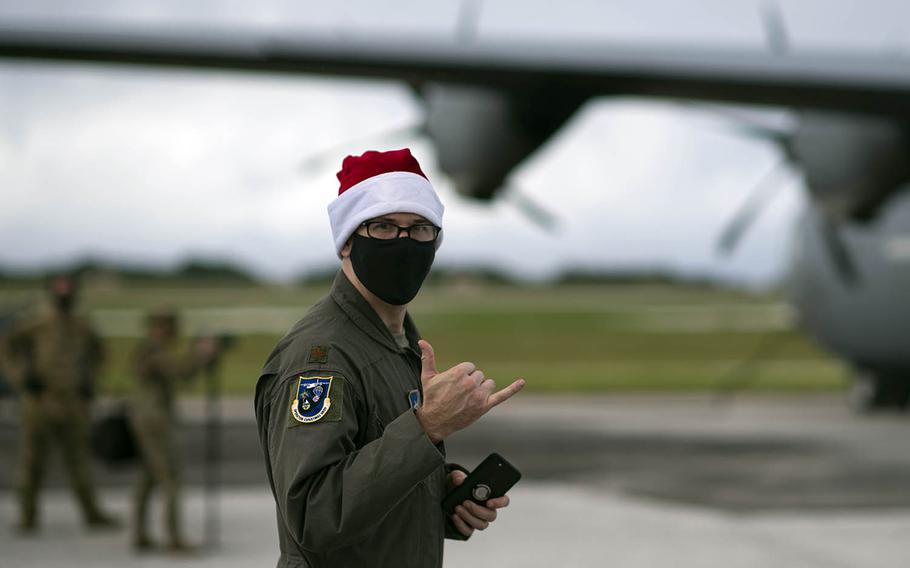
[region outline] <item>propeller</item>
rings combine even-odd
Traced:
[[[793,172],[798,169],[799,161],[794,150],[793,135],[791,131],[766,125],[726,107],[717,106],[712,111],[730,119],[730,128],[744,137],[772,142],[783,152],[782,160],[771,168],[748,195],[745,201],[721,233],[717,242],[717,251],[726,257],[733,253],[743,237],[761,213],[778,193],[783,184],[775,182],[782,172]],[[848,245],[841,236],[839,223],[830,215],[822,211],[819,220],[819,229],[824,247],[840,280],[846,285],[852,286],[859,282],[860,274]],[[790,39],[781,7],[777,0],[767,0],[759,4],[760,13],[766,34],[767,43],[771,52],[778,55],[784,55],[789,51]]]
[[[338,165],[338,156],[347,152],[353,147],[357,146],[364,147],[372,147],[379,141],[388,142],[397,140],[408,141],[425,135],[425,129],[424,122],[401,126],[370,134],[357,138],[348,140],[319,150],[302,159],[299,166],[300,171],[306,175],[310,175]]]
[[[376,141],[381,140],[387,143],[391,140],[398,139],[405,142],[426,137],[425,123],[421,122],[372,134],[353,140],[349,140],[318,151],[304,158],[301,162],[299,168],[304,175],[311,176],[337,165],[338,156],[358,145],[365,147],[375,145]],[[549,233],[555,233],[559,224],[558,217],[525,192],[516,186],[510,185],[499,191],[523,216],[536,226]]]
[[[422,119],[419,123],[394,128],[368,135],[358,139],[348,140],[321,150],[303,159],[300,165],[300,170],[306,173],[325,169],[330,166],[334,166],[338,155],[345,152],[352,146],[370,147],[374,145],[377,140],[402,140],[409,141],[415,138],[423,138],[427,136],[426,121]],[[482,0],[463,0],[459,9],[455,32],[456,39],[463,44],[473,43],[477,36],[482,8]],[[415,89],[419,98],[420,93]]]
[[[516,186],[510,185],[503,190],[504,195],[516,208],[521,213],[533,224],[546,232],[553,234],[558,230],[560,221],[557,215],[543,206],[535,199],[530,196],[524,191]]]
[[[782,160],[773,165],[759,181],[743,203],[722,231],[717,241],[716,248],[721,255],[728,256],[733,253],[748,230],[785,184],[778,182],[778,178],[784,173],[790,173],[790,168],[788,162]]]
[[[718,108],[717,112],[724,115],[732,121],[728,128],[742,136],[771,142],[781,150],[782,156],[761,179],[719,235],[716,247],[720,254],[728,256],[734,252],[747,232],[787,181],[778,179],[786,173],[790,179],[799,169],[799,161],[794,148],[792,132],[764,124],[730,110]],[[850,250],[840,231],[841,223],[831,215],[822,209],[820,215],[819,225],[823,246],[840,281],[845,285],[851,287],[857,285],[861,279],[861,274]]]
[[[827,215],[821,214],[818,221],[819,229],[824,247],[827,251],[833,267],[843,283],[852,287],[860,282],[861,276],[850,249],[841,234],[839,225]]]

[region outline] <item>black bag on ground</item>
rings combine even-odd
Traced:
[[[120,406],[105,415],[93,424],[91,436],[92,446],[95,455],[109,465],[124,465],[134,462],[138,456],[136,441],[125,406]]]

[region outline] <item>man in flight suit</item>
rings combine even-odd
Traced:
[[[256,388],[255,409],[269,481],[276,500],[280,550],[279,567],[441,567],[444,537],[466,540],[474,530],[484,530],[509,501],[507,497],[488,500],[483,507],[467,500],[448,519],[439,504],[448,489],[463,482],[465,474],[445,464],[444,438],[466,427],[525,386],[521,378],[500,391],[470,362],[438,373],[432,346],[421,338],[407,310],[429,270],[442,237],[443,205],[408,149],[389,152],[370,152],[346,158],[339,173],[339,197],[328,206],[334,241],[342,266],[329,295],[314,306],[276,346],[266,363]]]
[[[136,349],[134,362],[138,381],[133,403],[130,409],[131,421],[142,457],[142,468],[135,489],[133,502],[134,524],[133,546],[138,552],[152,549],[155,545],[149,536],[147,527],[148,507],[152,491],[157,485],[162,490],[164,498],[164,516],[168,542],[167,547],[172,552],[188,552],[192,550],[183,537],[180,525],[179,498],[179,450],[175,428],[175,395],[180,383],[190,380],[214,360],[217,353],[217,341],[210,337],[199,339],[188,353],[180,352],[178,342],[178,321],[175,312],[161,311],[150,315],[147,321],[149,335]]]
[[[103,344],[86,319],[74,313],[78,289],[76,278],[68,275],[58,275],[49,280],[52,309],[46,316],[24,322],[11,332],[3,347],[4,359],[21,395],[21,402],[20,517],[19,530],[26,534],[38,529],[38,494],[44,477],[47,454],[51,445],[60,446],[68,474],[85,522],[91,528],[117,527],[117,521],[103,512],[98,505],[92,479],[89,439],[90,405],[95,389],[95,379],[103,358]]]

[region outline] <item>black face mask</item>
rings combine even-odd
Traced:
[[[386,240],[371,238],[354,234],[350,256],[354,272],[367,289],[388,304],[397,305],[407,304],[415,297],[428,273],[435,257],[435,242],[418,242],[408,238],[398,238]]]
[[[54,298],[54,303],[57,309],[61,313],[67,314],[72,311],[75,301],[74,297],[68,294],[66,295],[56,295]]]

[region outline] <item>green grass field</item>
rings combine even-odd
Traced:
[[[846,375],[842,364],[821,351],[790,325],[786,306],[776,297],[703,289],[668,286],[610,285],[519,288],[465,283],[425,289],[411,310],[425,338],[434,345],[441,368],[466,360],[474,361],[487,375],[503,384],[519,376],[527,379],[529,389],[539,391],[706,391],[737,384],[750,391],[810,391],[843,389]],[[130,355],[141,329],[142,316],[150,307],[171,306],[182,311],[186,333],[230,331],[239,337],[234,349],[226,355],[223,366],[224,391],[231,395],[251,395],[263,361],[279,337],[327,288],[205,286],[170,283],[128,288],[92,286],[86,290],[84,306],[107,337],[110,358],[103,377],[103,390],[112,393],[127,393],[131,382]],[[0,306],[19,305],[37,296],[34,290],[0,288]],[[746,372],[742,363],[746,359],[755,360]],[[198,384],[189,390],[202,390]]]

